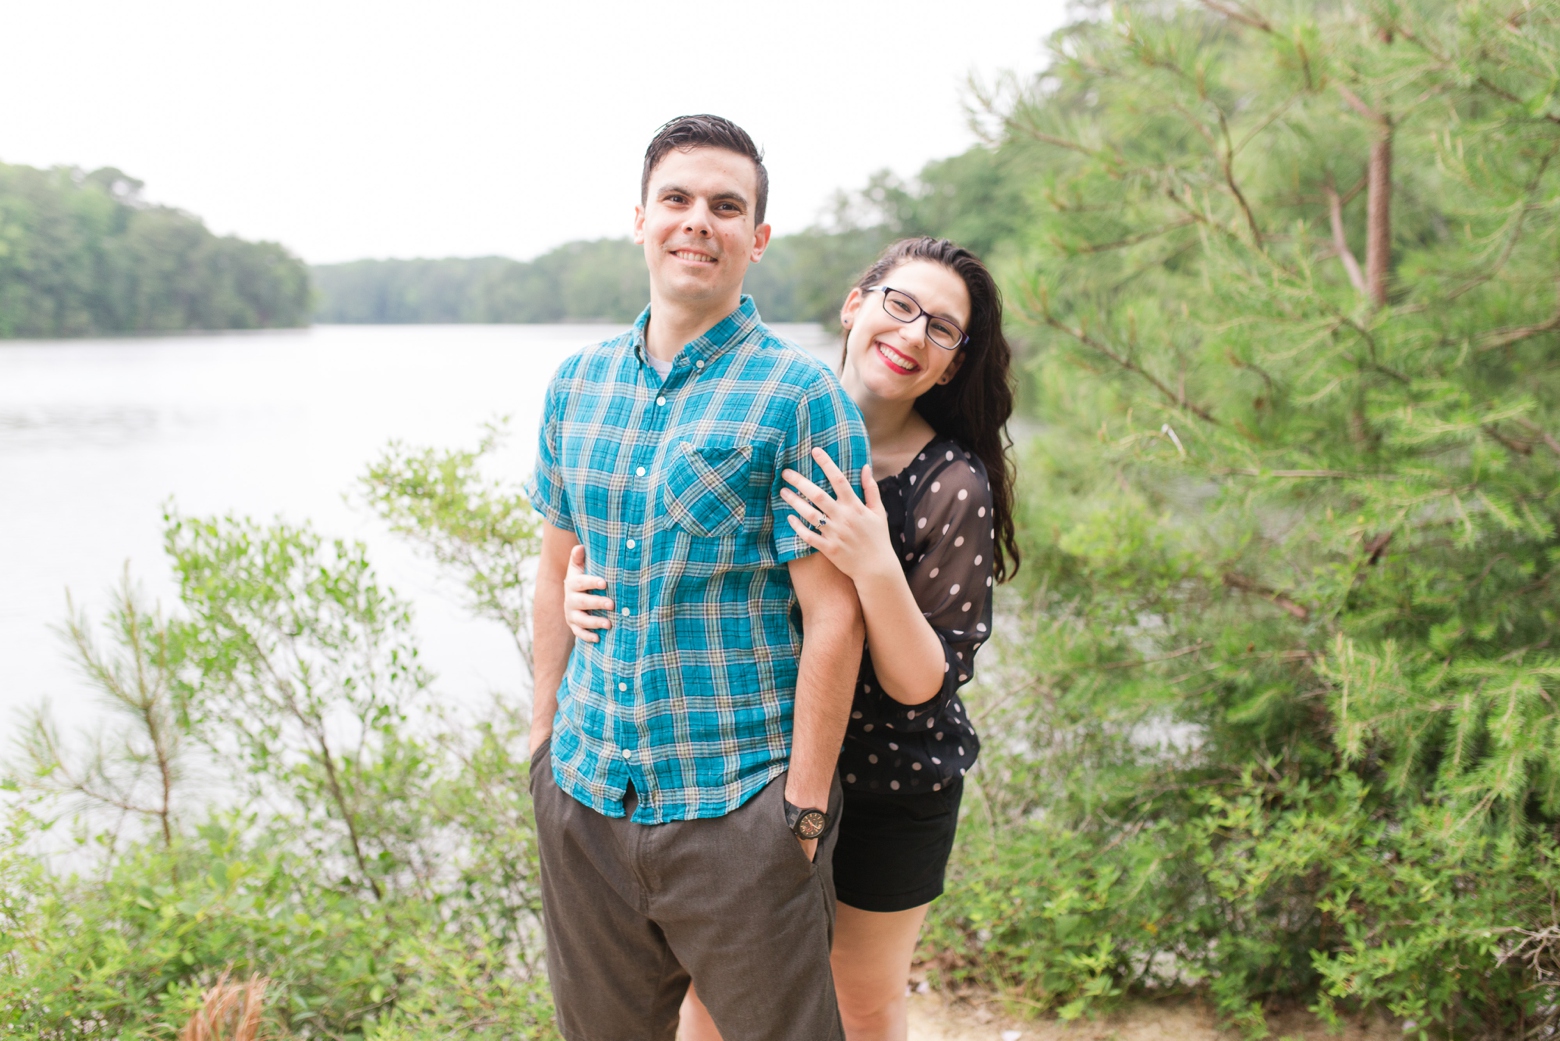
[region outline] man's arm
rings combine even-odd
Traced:
[[[795,699],[791,755],[785,791],[786,800],[801,808],[826,808],[860,666],[865,626],[853,583],[820,553],[814,553],[789,562],[788,569],[802,613],[804,629]],[[810,857],[815,853],[816,839],[801,843]]]
[[[579,542],[574,533],[543,521],[541,550],[539,555],[532,614],[533,696],[529,749],[532,755],[552,732],[557,706],[557,695],[575,639],[564,619],[564,583],[571,551]]]

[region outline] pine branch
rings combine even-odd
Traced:
[[[1543,333],[1560,330],[1560,310],[1555,315],[1546,321],[1538,324],[1518,327],[1485,334],[1478,345],[1477,350],[1483,352],[1502,348]]]
[[[1221,165],[1226,183],[1241,209],[1244,215],[1257,250],[1263,249],[1263,237],[1254,214],[1244,194],[1235,180],[1233,169],[1234,150],[1229,133],[1227,121],[1223,111],[1219,109],[1219,123],[1224,142],[1224,152],[1221,158]]]
[[[1336,82],[1334,86],[1347,103],[1359,114],[1366,119],[1383,127],[1389,126],[1387,120],[1368,105],[1341,82]]]
[[[1319,469],[1298,469],[1264,470],[1245,468],[1219,468],[1212,472],[1226,476],[1271,477],[1293,479],[1339,479],[1362,480],[1397,480],[1400,475],[1391,473],[1367,473]]]
[[[1406,28],[1398,26],[1398,34],[1432,57],[1440,66],[1439,71],[1455,75],[1460,81],[1467,73],[1447,56],[1441,54]],[[1503,100],[1527,110],[1527,103],[1518,96],[1494,83],[1484,76],[1480,75],[1475,77],[1469,82]],[[1550,113],[1543,113],[1538,117],[1550,123],[1560,123],[1560,116]]]
[[[1272,589],[1236,572],[1226,572],[1223,576],[1224,585],[1242,592],[1263,596],[1298,620],[1303,622],[1309,619],[1310,610],[1281,592]]]
[[[1083,254],[1105,252],[1142,243],[1161,236],[1173,231],[1196,223],[1194,218],[1186,217],[1145,232],[1107,243],[1093,244],[1070,248],[1059,242],[1056,244],[1061,248],[1075,254]]]
[[[1054,317],[1042,302],[1042,316],[1047,325],[1067,335],[1098,353],[1106,357],[1125,370],[1138,374],[1178,407],[1186,409],[1209,423],[1218,425],[1219,421],[1206,409],[1187,400],[1183,392],[1179,394],[1160,379],[1136,363],[1080,329],[1074,329]]]
[[[1349,277],[1350,281],[1362,298],[1369,299],[1369,292],[1364,275],[1357,260],[1348,245],[1342,215],[1342,200],[1332,185],[1328,183],[1326,190],[1334,247]]]
[[[1560,441],[1537,425],[1528,420],[1519,417],[1514,421],[1536,435],[1557,457],[1560,457]],[[1560,323],[1560,317],[1555,320]]]
[[[1258,15],[1245,9],[1243,5],[1236,3],[1232,4],[1222,3],[1217,0],[1202,0],[1205,7],[1234,21],[1260,30],[1270,34],[1274,31],[1272,25]]]
[[[1518,441],[1505,435],[1496,427],[1492,424],[1485,424],[1480,428],[1490,437],[1512,452],[1524,456],[1531,456],[1533,449],[1532,443]]]

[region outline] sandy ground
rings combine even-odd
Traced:
[[[936,993],[920,993],[910,997],[909,1041],[1239,1041],[1239,1033],[1217,1029],[1211,1010],[1195,1002],[1145,1003],[1129,1007],[1108,1017],[1064,1023],[1048,1013],[1025,1019],[1016,1007],[1003,1008],[1000,1001],[948,1001]],[[1342,1034],[1331,1034],[1320,1020],[1301,1011],[1271,1020],[1274,1041],[1392,1041],[1403,1036],[1400,1029],[1385,1021],[1363,1024],[1349,1023]]]

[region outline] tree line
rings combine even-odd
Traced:
[[[864,250],[897,234],[946,234],[973,246],[998,271],[1024,367],[1019,512],[1023,557],[970,709],[986,737],[946,895],[933,906],[922,957],[936,985],[976,984],[1071,1019],[1134,995],[1201,994],[1252,1039],[1269,1034],[1272,1013],[1301,1006],[1327,1019],[1381,1012],[1419,1038],[1552,1036],[1560,1021],[1560,450],[1560,103],[1560,3],[1503,0],[1143,1],[1091,8],[1052,39],[1049,69],[977,99],[990,141],[901,183],[885,175],[845,198],[834,222],[795,241],[794,314],[829,315]],[[535,896],[518,695],[480,725],[400,726],[437,681],[417,673],[413,630],[358,550],[282,526],[170,516],[168,543],[181,601],[164,620],[123,599],[110,619],[118,656],[76,641],[111,696],[168,735],[207,746],[258,794],[238,815],[164,793],[149,724],[120,731],[127,755],[79,759],[40,722],[13,780],[17,802],[0,857],[0,1009],[38,1036],[62,1036],[77,1022],[168,1033],[225,971],[271,980],[267,1023],[301,1037],[547,1036],[548,1009],[533,966]],[[394,447],[365,476],[366,503],[462,581],[473,612],[508,624],[525,653],[522,577],[535,523],[516,487],[484,469],[491,437],[472,451]],[[134,821],[91,877],[46,872],[25,855],[51,820],[94,796]]]
[[[346,324],[630,322],[648,301],[649,285],[641,248],[625,238],[570,242],[528,262],[500,257],[354,261],[310,268],[317,293],[314,321]],[[754,296],[766,321],[834,323],[846,289],[888,240],[900,234],[945,233],[983,254],[996,244],[1016,215],[1011,205],[1021,197],[1016,182],[1005,180],[991,150],[980,146],[963,155],[930,163],[908,184],[885,170],[860,191],[840,194],[832,211],[812,229],[774,238],[760,263],[750,268],[744,290]]]
[[[644,307],[650,292],[642,249],[626,238],[571,242],[526,262],[500,257],[357,261],[312,267],[311,272],[317,293],[314,321],[346,324],[631,322]],[[767,321],[825,321],[840,302],[832,298],[870,259],[879,241],[874,228],[810,232],[775,238],[761,263],[750,270],[745,290],[754,295]]]
[[[308,323],[310,287],[306,266],[279,245],[214,235],[198,219],[180,210],[145,202],[142,183],[111,167],[88,172],[71,166],[46,169],[0,163],[0,338],[81,336],[106,334],[290,327]]]

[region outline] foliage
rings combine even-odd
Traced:
[[[623,238],[570,242],[526,263],[500,257],[399,260],[363,260],[312,268],[319,296],[314,319],[330,323],[536,323],[578,321],[629,322],[641,312],[648,297],[648,279],[641,248]]]
[[[836,329],[845,293],[887,242],[885,226],[861,226],[843,226],[830,230],[817,228],[773,239],[759,264],[750,268],[743,289],[752,295],[767,322],[817,322]]]
[[[498,448],[505,434],[505,422],[489,424],[475,450],[412,449],[393,441],[362,477],[359,486],[369,505],[396,533],[412,541],[460,579],[466,590],[468,607],[476,616],[494,619],[507,627],[529,675],[531,660],[529,617],[530,582],[527,564],[540,550],[540,522],[522,491],[482,477],[482,461]]]
[[[980,711],[989,740],[979,781],[994,843],[967,827],[959,878],[936,913],[936,942],[965,952],[949,969],[1073,1013],[1121,989],[1206,985],[1230,1019],[1261,1035],[1264,1008],[1299,997],[1325,1013],[1374,1006],[1448,1037],[1543,1030],[1556,1011],[1555,835],[1560,813],[1554,566],[1560,562],[1555,272],[1560,6],[1546,2],[1207,3],[1118,3],[1053,38],[1051,70],[993,100],[996,155],[1019,219],[996,247],[1016,327],[1034,359],[1029,392],[1043,426],[1023,467],[1025,574],[1012,593],[1008,666]]]
[[[320,296],[314,319],[330,323],[461,323],[632,322],[649,299],[649,284],[641,247],[624,239],[571,242],[527,263],[499,257],[402,260],[364,260],[312,268]],[[873,257],[883,241],[878,228],[813,230],[775,238],[760,263],[750,268],[745,290],[754,295],[764,317],[771,322],[835,321],[844,290]]]
[[[117,657],[99,649],[86,618],[76,610],[67,593],[69,617],[65,631],[77,661],[109,717],[123,721],[123,727],[96,735],[99,739],[84,760],[77,761],[46,711],[35,711],[19,742],[37,787],[84,806],[109,807],[123,817],[156,820],[166,849],[173,845],[174,788],[183,780],[185,733],[174,692],[173,655],[168,626],[156,611],[147,609],[127,570],[112,600],[108,633],[119,653]]]
[[[89,677],[112,699],[137,708],[113,734],[91,734],[91,771],[79,766],[72,742],[55,739],[11,785],[7,837],[0,852],[0,1037],[173,1037],[221,977],[265,977],[265,1027],[276,1037],[414,1039],[454,1036],[554,1038],[543,976],[534,836],[522,770],[528,720],[505,701],[480,717],[435,704],[418,659],[410,612],[378,579],[362,545],[324,541],[307,526],[168,514],[165,542],[179,590],[179,609],[166,619],[146,609],[127,583],[105,623],[117,643],[105,651],[86,638],[87,620],[73,617],[70,634]],[[448,455],[393,448],[377,473],[402,531],[434,546],[516,532],[523,500],[499,500],[474,470],[480,452]],[[98,778],[143,778],[150,746],[165,752],[167,812],[135,803]],[[103,830],[87,803],[150,821],[150,829]],[[483,559],[525,567],[528,542],[518,537]],[[494,507],[464,529],[446,525],[456,504]],[[63,833],[61,810],[76,811],[75,842]],[[178,739],[154,739],[153,731],[171,723]],[[440,475],[424,485],[408,479],[416,473]],[[34,733],[57,733],[45,717]]]
[[[148,846],[116,862],[104,880],[31,875],[22,915],[15,912],[19,894],[8,887],[8,917],[0,934],[0,1037],[68,1038],[90,1033],[129,1038],[171,1037],[200,1005],[202,991],[226,971],[241,977],[255,971],[269,977],[265,1023],[274,1036],[400,1038],[434,1037],[433,1028],[469,1036],[550,1037],[550,1006],[535,981],[515,976],[501,943],[479,933],[452,935],[436,901],[404,899],[378,905],[320,882],[318,868],[292,851],[286,835],[256,829],[255,819],[215,818],[186,837],[172,854]]]
[[[0,163],[0,338],[78,336],[112,333],[271,328],[305,325],[310,304],[308,269],[281,246],[213,235],[198,219],[175,209],[148,204],[141,196],[142,183],[111,167],[89,172],[63,167],[47,170]]]

